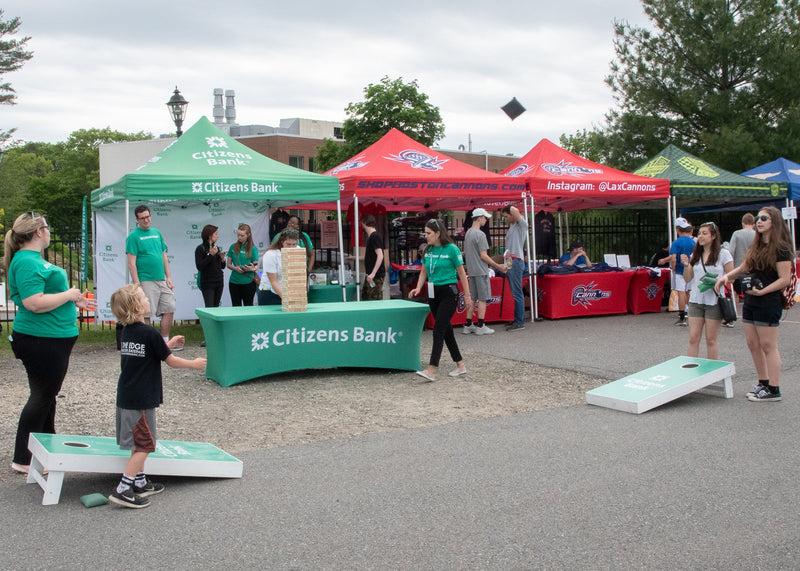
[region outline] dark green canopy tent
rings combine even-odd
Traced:
[[[758,200],[766,200],[785,199],[787,195],[787,185],[781,182],[765,181],[733,173],[712,165],[685,151],[671,144],[634,171],[636,175],[669,179],[671,195],[680,208],[713,204],[747,202]]]

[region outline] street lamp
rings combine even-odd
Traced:
[[[176,85],[175,91],[172,96],[166,104],[168,106],[170,114],[173,120],[177,130],[177,137],[180,137],[183,133],[181,128],[185,117],[186,109],[189,103],[181,94]]]

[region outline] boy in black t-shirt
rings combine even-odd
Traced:
[[[157,330],[144,323],[144,317],[150,315],[149,302],[143,290],[138,285],[128,284],[112,294],[110,302],[113,313],[124,326],[121,336],[121,369],[117,389],[116,428],[117,440],[119,447],[132,452],[119,484],[109,497],[111,502],[127,507],[136,508],[148,507],[150,500],[146,497],[162,492],[165,485],[148,481],[143,470],[148,454],[155,451],[156,439],[155,410],[163,401],[161,361],[174,368],[191,368],[205,371],[206,358],[185,359],[174,356],[170,349],[184,344],[184,336],[174,336],[166,343]]]

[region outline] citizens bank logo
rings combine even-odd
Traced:
[[[586,285],[578,285],[573,289],[571,299],[571,305],[574,306],[580,305],[584,308],[587,308],[591,306],[593,301],[596,301],[611,297],[611,291],[604,291],[598,288],[596,283],[592,282]]]
[[[643,290],[649,300],[655,299],[661,292],[661,288],[656,284],[650,284],[643,288]]]
[[[444,168],[442,165],[450,159],[439,160],[438,156],[434,157],[425,153],[411,149],[407,149],[396,155],[385,157],[386,159],[404,163],[409,165],[413,168],[428,171],[438,171]]]
[[[601,174],[603,173],[602,169],[593,169],[577,166],[572,166],[570,162],[566,162],[563,160],[558,163],[544,163],[541,165],[544,170],[555,176],[564,176],[581,177],[587,174]]]
[[[203,183],[199,182],[193,182],[192,185],[192,192],[202,192],[203,188]]]
[[[505,174],[505,176],[510,176],[515,177],[524,175],[531,171],[535,167],[523,163]]]
[[[210,148],[228,148],[227,142],[221,137],[215,136],[210,137],[205,137],[206,142]]]
[[[253,333],[251,335],[251,352],[259,351],[275,347],[281,347],[314,343],[340,343],[345,342],[397,345],[397,338],[403,336],[403,332],[395,330],[391,327],[378,330],[372,330],[361,327],[355,327],[351,330],[314,330],[303,327]]]
[[[369,164],[369,161],[364,161],[365,156],[361,155],[345,162],[333,169],[330,174],[335,175],[340,172],[343,172],[361,168]]]

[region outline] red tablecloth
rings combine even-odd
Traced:
[[[654,280],[651,277],[651,271],[643,269],[635,271],[629,285],[627,307],[629,312],[635,314],[646,312],[661,312],[661,310],[665,282],[670,279],[670,270],[666,269],[660,270],[661,275]]]
[[[487,303],[485,319],[486,323],[499,322],[509,322],[513,321],[514,305],[513,299],[508,282],[504,277],[494,277],[490,278],[491,290],[491,296]],[[451,320],[451,325],[463,325],[466,321],[466,309],[463,297],[461,282],[458,283],[459,293],[459,298],[456,312]],[[429,313],[426,319],[425,327],[431,329],[434,325],[434,320],[433,315]],[[421,294],[427,296],[427,287],[423,287]],[[477,323],[477,307],[473,316],[473,320]]]
[[[631,280],[635,272],[629,271],[601,272],[594,273],[586,272],[562,275],[547,275],[538,277],[538,307],[540,316],[553,319],[567,317],[613,314],[627,312],[628,291]]]

